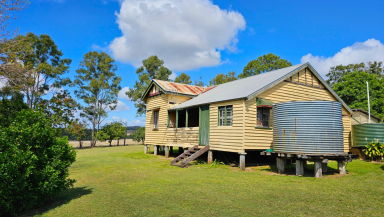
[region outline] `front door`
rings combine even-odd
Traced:
[[[209,141],[210,117],[209,105],[199,106],[199,144],[200,146],[204,146],[209,145]]]

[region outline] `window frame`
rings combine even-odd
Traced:
[[[256,122],[256,127],[259,128],[270,128],[270,120],[271,108],[269,107],[257,107]],[[264,110],[267,110],[268,112],[268,125],[266,126],[263,125],[263,118]],[[258,115],[259,117],[259,111],[261,115],[261,121],[260,119],[261,125],[258,124],[259,120]]]
[[[218,107],[218,126],[229,126],[233,126],[233,117],[234,113],[233,109],[233,105],[229,105],[225,106],[222,106]],[[228,125],[228,112],[227,108],[229,108],[230,106],[232,111],[231,119],[231,123],[232,124]],[[221,117],[220,114],[223,108],[224,110],[224,117]],[[221,125],[220,121],[222,120],[223,124],[224,125]]]
[[[158,110],[154,110],[153,113],[154,120],[153,121],[153,130],[158,130],[159,128],[159,108]],[[156,116],[157,113],[157,118]]]

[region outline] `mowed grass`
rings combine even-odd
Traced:
[[[188,168],[169,167],[170,161],[162,156],[143,155],[143,146],[120,146],[77,150],[77,160],[70,169],[71,178],[78,180],[73,188],[63,193],[56,199],[40,209],[29,212],[27,215],[62,216],[255,216],[259,215],[266,216],[331,216],[341,215],[346,216],[382,216],[384,212],[384,164],[371,163],[358,160],[348,163],[347,168],[348,175],[325,175],[323,179],[316,179],[312,177],[299,177],[288,175],[276,175],[274,166],[253,167],[245,172],[226,166],[213,167],[205,164],[192,166]],[[328,170],[336,169],[336,162],[331,162]]]

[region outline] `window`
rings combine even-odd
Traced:
[[[219,107],[218,114],[218,125],[221,126],[232,126],[233,122],[233,106],[222,106],[224,107]]]
[[[269,128],[269,122],[270,108],[266,107],[258,107],[257,110],[257,127],[262,127]]]
[[[159,110],[155,110],[157,111],[154,111],[154,124],[153,129],[158,129],[159,115]]]

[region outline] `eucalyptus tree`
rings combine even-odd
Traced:
[[[131,100],[135,102],[135,106],[137,109],[137,116],[140,116],[146,113],[146,103],[141,100],[142,95],[148,86],[152,79],[156,79],[160,80],[169,81],[169,76],[173,73],[168,68],[164,67],[164,61],[159,59],[156,55],[150,57],[142,61],[143,65],[136,70],[136,74],[139,74],[139,79],[135,83],[133,88],[126,92],[126,94]]]
[[[243,78],[275,70],[291,66],[291,62],[284,59],[281,59],[280,56],[275,55],[275,54],[270,53],[266,55],[264,55],[259,57],[255,60],[250,61],[244,68],[242,73],[237,77],[242,78]]]
[[[37,106],[44,96],[61,89],[72,82],[68,77],[61,77],[65,74],[69,72],[69,66],[71,63],[71,59],[66,58],[62,58],[63,54],[49,35],[41,34],[43,35],[38,36],[32,33],[30,33],[25,36],[21,35],[12,40],[7,40],[0,44],[0,51],[3,52],[7,55],[0,55],[0,62],[2,63],[2,67],[0,67],[0,80],[6,87],[6,89],[24,94],[28,106],[33,109]]]
[[[236,72],[235,71],[231,71],[227,74],[221,73],[217,74],[217,76],[209,81],[209,86],[212,86],[221,84],[236,80],[237,80],[236,76],[235,75]]]
[[[121,77],[116,75],[117,67],[114,59],[104,52],[91,51],[85,54],[81,62],[79,67],[76,71],[75,81],[72,84],[78,88],[75,92],[76,97],[81,100],[86,104],[80,114],[80,116],[89,120],[92,126],[92,139],[91,146],[94,147],[96,143],[95,135],[96,137],[95,129],[98,133],[101,124],[107,116],[107,109],[113,110],[116,108],[118,100],[118,93],[121,89],[120,83],[121,81]]]
[[[179,76],[175,78],[174,82],[184,84],[192,84],[191,77],[185,73],[183,71]]]

